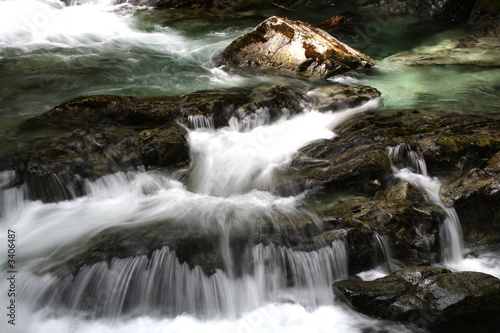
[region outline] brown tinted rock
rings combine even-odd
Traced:
[[[284,70],[309,76],[327,77],[350,70],[370,67],[374,64],[372,59],[358,51],[339,41],[326,32],[307,23],[299,21],[294,21],[281,17],[273,16],[263,22],[250,32],[242,36],[229,45],[222,54],[223,62],[241,67],[254,66],[263,69],[275,69]]]

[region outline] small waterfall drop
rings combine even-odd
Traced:
[[[214,121],[212,116],[198,115],[189,115],[188,118],[188,127],[191,129],[197,130],[202,129],[206,129],[213,130],[214,128]]]
[[[436,178],[432,178],[428,175],[425,160],[420,155],[404,144],[389,148],[389,154],[391,158],[391,164],[394,175],[399,178],[407,181],[419,187],[425,191],[431,201],[443,209],[446,215],[440,229],[440,236],[442,243],[442,252],[445,263],[457,263],[463,260],[464,248],[462,231],[459,219],[455,209],[453,207],[449,207],[441,200],[439,192],[441,187],[441,182]]]
[[[381,262],[380,266],[385,273],[389,274],[393,272],[394,270],[391,260],[392,256],[392,252],[388,241],[386,237],[376,233],[374,237],[376,245],[376,253],[381,253],[383,258],[383,262],[377,257],[376,263]]]
[[[232,278],[220,269],[209,276],[198,266],[191,267],[186,263],[180,263],[174,252],[166,248],[154,252],[151,257],[141,256],[121,259],[113,258],[110,263],[100,262],[89,266],[85,266],[75,275],[62,278],[46,276],[41,278],[32,276],[30,281],[25,281],[21,297],[27,300],[36,300],[36,307],[50,306],[56,308],[63,306],[71,312],[82,312],[99,317],[116,317],[127,314],[134,315],[149,314],[166,315],[179,315],[186,312],[201,317],[234,316],[276,300],[298,302],[307,306],[331,304],[333,299],[330,289],[331,282],[347,277],[347,260],[346,247],[343,241],[334,241],[331,246],[310,252],[294,251],[288,248],[260,244],[253,247],[246,262],[241,262],[245,267],[245,271],[239,278]]]

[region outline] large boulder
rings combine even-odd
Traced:
[[[371,58],[341,42],[326,32],[307,23],[299,21],[293,21],[283,17],[273,16],[263,22],[250,32],[240,37],[230,44],[222,53],[223,62],[231,66],[246,67],[256,67],[262,69],[278,69],[308,76],[328,77],[351,70],[371,67],[374,63]]]
[[[500,309],[500,280],[490,275],[476,272],[459,272],[453,273],[448,269],[437,267],[415,267],[402,270],[385,277],[373,281],[349,280],[340,281],[333,283],[333,290],[335,295],[356,310],[368,315],[396,321],[411,322],[435,332],[456,332],[485,331],[491,332],[500,330],[500,320],[498,316]]]

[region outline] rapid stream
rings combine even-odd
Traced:
[[[187,135],[192,161],[186,177],[174,177],[168,173],[140,171],[107,175],[96,180],[85,180],[85,195],[64,201],[47,203],[27,199],[27,190],[23,185],[0,189],[0,233],[3,245],[10,229],[16,232],[17,324],[7,327],[3,332],[63,333],[148,332],[256,332],[412,332],[416,328],[369,318],[354,311],[334,299],[331,282],[348,277],[347,249],[345,242],[338,240],[316,251],[296,251],[283,246],[252,244],[235,254],[230,243],[233,235],[257,233],[263,225],[293,225],[304,219],[319,224],[319,217],[306,206],[307,191],[293,191],[286,195],[275,192],[282,173],[289,170],[292,157],[300,148],[316,140],[335,138],[335,128],[347,119],[368,111],[377,112],[381,107],[392,108],[468,103],[473,98],[483,98],[487,110],[477,107],[472,111],[487,114],[498,112],[499,99],[490,88],[500,83],[499,69],[443,68],[418,71],[385,64],[368,74],[357,73],[336,77],[331,81],[372,85],[382,92],[384,100],[374,99],[356,108],[320,112],[311,105],[305,105],[302,113],[270,123],[264,109],[249,123],[230,122],[230,126],[214,130],[209,119],[191,119],[193,126]],[[322,84],[300,78],[234,73],[216,65],[214,59],[230,42],[256,25],[263,18],[250,16],[222,22],[186,20],[166,25],[148,7],[89,0],[67,4],[57,0],[0,0],[0,153],[17,149],[21,142],[36,140],[45,133],[30,137],[16,129],[23,120],[38,115],[71,98],[84,95],[105,94],[140,96],[169,96],[205,89],[258,86],[264,84],[286,84],[306,91]],[[201,266],[184,264],[168,247],[159,248],[151,255],[112,259],[83,266],[75,275],[59,276],[50,269],[85,250],[92,238],[111,230],[135,230],[164,222],[176,228],[216,235],[221,267],[207,274]],[[459,270],[478,270],[500,277],[500,256],[490,253],[474,259],[463,259],[465,251],[458,218],[453,208],[445,205],[438,196],[440,181],[428,175],[420,157],[398,158],[400,147],[392,149],[394,175],[423,188],[433,202],[444,209],[447,215],[442,228],[444,266]],[[432,31],[424,31],[423,37],[396,36],[390,31],[404,31],[411,22],[393,17],[368,44],[349,31],[340,36],[354,47],[366,45],[362,52],[380,57],[448,36],[435,36]],[[359,274],[364,277],[388,274],[392,269],[389,244],[381,236],[373,246],[382,248],[386,268],[384,272]],[[1,256],[1,296],[7,295],[7,257]],[[0,172],[0,185],[5,186],[15,177],[15,170]],[[399,37],[401,44],[389,44],[382,53],[379,45]],[[461,35],[460,29],[451,28],[449,36]],[[458,79],[448,85],[448,75],[459,75]]]

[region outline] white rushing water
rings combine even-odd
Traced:
[[[335,301],[330,286],[331,282],[347,277],[348,255],[345,241],[337,240],[309,252],[272,244],[247,244],[240,257],[235,257],[230,241],[233,232],[250,236],[262,226],[294,226],[304,220],[314,226],[319,218],[302,206],[305,193],[283,196],[277,195],[275,189],[285,181],[292,157],[301,147],[315,140],[333,138],[335,127],[353,115],[378,107],[378,99],[357,108],[321,113],[306,105],[302,114],[290,118],[283,109],[284,118],[272,124],[265,108],[240,121],[232,119],[228,127],[214,131],[212,118],[190,117],[188,139],[193,163],[182,179],[167,174],[139,172],[111,174],[85,184],[85,195],[71,200],[49,203],[27,200],[25,186],[7,188],[15,177],[15,171],[0,172],[0,238],[7,239],[8,229],[16,232],[16,326],[9,325],[2,319],[1,331],[25,333],[196,332],[266,333],[273,332],[412,332],[407,327],[366,317]],[[248,85],[268,80],[260,77],[245,77],[214,66],[213,57],[248,26],[188,35],[185,31],[138,20],[136,15],[149,9],[104,0],[80,0],[65,2],[54,0],[0,0],[0,66],[8,74],[0,76],[0,116],[37,114],[69,98],[84,94],[108,93],[137,95],[171,95],[201,89]],[[217,235],[214,240],[223,262],[210,275],[201,266],[185,264],[169,247],[154,248],[149,257],[142,254],[84,265],[73,275],[58,276],[47,272],[90,248],[96,237],[119,231],[145,230],[158,223],[174,230]],[[456,254],[463,250],[450,245],[446,264],[487,270],[500,277],[498,258],[485,256],[476,260],[455,260]],[[366,279],[382,276],[392,271],[390,249],[385,238],[378,236],[375,243],[383,254],[383,266],[359,275]],[[396,173],[430,189],[429,196],[435,195],[434,183],[423,171],[406,173],[402,167]],[[1,257],[0,290],[2,304],[7,304],[7,257]],[[449,245],[454,243],[459,234],[443,231]]]
[[[438,178],[431,178],[428,174],[424,158],[404,144],[403,144],[390,149],[390,154],[392,161],[392,168],[395,176],[405,180],[421,188],[427,193],[429,200],[443,209],[446,215],[440,229],[441,246],[443,257],[446,263],[455,264],[459,263],[463,260],[464,252],[463,236],[459,219],[455,209],[444,204],[440,197],[440,193],[441,183]]]
[[[455,209],[447,205],[441,200],[440,194],[441,183],[438,178],[429,176],[425,161],[422,156],[407,146],[403,144],[396,147],[391,147],[389,150],[392,162],[392,169],[396,177],[407,181],[424,190],[428,196],[429,200],[443,209],[446,215],[444,220],[441,225],[440,234],[442,253],[444,261],[442,265],[453,270],[460,271],[471,271],[482,272],[500,278],[500,253],[484,253],[475,258],[464,258],[465,251],[463,237],[459,218]],[[384,271],[380,269],[359,274],[362,278],[368,280],[379,277],[384,275]]]
[[[135,7],[128,4],[113,5],[111,1],[90,1],[72,6],[58,0],[1,0],[0,5],[0,67],[2,71],[0,78],[0,117],[12,117],[16,115],[35,115],[74,97],[91,94],[115,94],[141,96],[162,95],[174,95],[203,89],[239,86],[265,81],[258,78],[249,79],[234,73],[229,73],[217,67],[212,59],[248,27],[237,29],[215,28],[197,36],[192,36],[185,32],[139,16],[152,10],[144,7]]]

